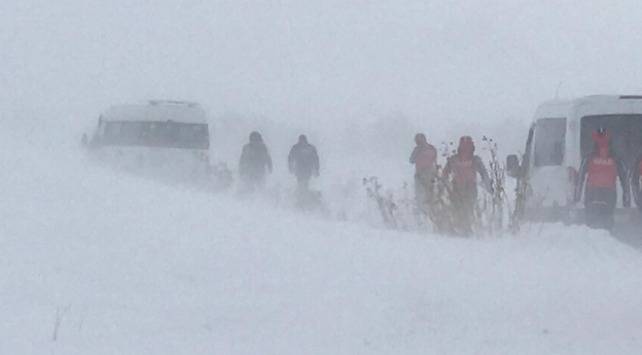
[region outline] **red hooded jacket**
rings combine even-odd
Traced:
[[[619,178],[622,186],[623,194],[623,201],[628,205],[630,198],[630,193],[627,175],[627,170],[625,164],[611,153],[609,147],[610,138],[608,133],[601,134],[594,131],[592,137],[595,144],[595,148],[588,156],[584,158],[581,164],[579,174],[579,182],[576,188],[576,200],[580,200],[584,185],[586,180],[586,189],[600,188],[616,190],[617,179]]]
[[[475,147],[471,137],[465,136],[460,138],[457,154],[449,159],[444,169],[443,173],[444,179],[452,175],[453,186],[460,187],[475,188],[477,181],[477,173],[481,176],[483,182],[486,187],[490,187],[490,179],[483,163],[479,157],[474,155]]]
[[[610,188],[615,189],[618,176],[618,169],[616,160],[611,155],[609,149],[609,137],[607,133],[602,135],[594,132],[592,137],[596,145],[596,150],[588,161],[587,172],[587,187]]]
[[[417,134],[415,138],[416,146],[413,151],[411,155],[409,160],[411,164],[415,164],[416,170],[416,175],[421,175],[427,173],[431,173],[435,170],[437,158],[437,152],[435,148],[430,144],[426,141],[425,135],[421,134]]]

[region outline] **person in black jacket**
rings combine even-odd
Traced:
[[[289,171],[297,177],[298,187],[301,190],[308,190],[310,180],[313,176],[318,177],[319,175],[319,157],[315,146],[309,143],[305,135],[301,134],[298,139],[298,143],[293,146],[290,151],[288,157],[288,163]]]
[[[249,141],[243,148],[239,163],[239,174],[245,189],[251,191],[262,188],[265,182],[266,174],[272,172],[272,160],[260,133],[255,131],[250,134]]]

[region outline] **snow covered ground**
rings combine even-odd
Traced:
[[[213,195],[181,187],[170,186],[98,167],[72,144],[54,146],[52,142],[24,139],[24,132],[3,128],[0,161],[2,169],[0,215],[0,354],[314,354],[577,353],[639,353],[642,343],[642,254],[602,232],[552,225],[529,225],[520,236],[469,240],[387,231],[359,222],[341,222],[298,213],[263,200],[239,200],[231,195]]]

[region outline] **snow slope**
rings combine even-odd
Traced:
[[[642,343],[642,255],[601,232],[555,225],[533,226],[517,237],[468,240],[385,231],[357,223],[331,221],[299,214],[258,199],[240,201],[229,195],[211,195],[185,188],[169,186],[97,167],[71,144],[54,150],[49,145],[26,142],[20,132],[2,131],[0,162],[2,169],[0,215],[0,317],[0,354],[388,354],[503,353],[508,354],[577,353],[639,353]]]

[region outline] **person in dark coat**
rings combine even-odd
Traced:
[[[290,151],[288,157],[288,163],[289,171],[296,176],[299,190],[308,190],[310,180],[313,176],[318,177],[319,175],[319,157],[315,146],[309,143],[306,136],[302,134],[298,139],[298,143],[293,146]]]
[[[414,177],[415,187],[415,195],[416,201],[419,207],[422,208],[431,202],[433,195],[433,187],[436,174],[437,151],[434,146],[428,143],[426,137],[422,132],[415,135],[415,142],[416,146],[413,150],[409,159],[410,163],[415,165],[415,173]]]
[[[460,139],[456,155],[449,158],[442,174],[444,179],[451,179],[450,199],[454,210],[455,221],[465,235],[472,233],[472,226],[474,219],[474,210],[478,194],[477,186],[478,174],[481,178],[483,187],[490,192],[490,179],[487,171],[480,157],[474,154],[475,150],[474,142],[470,136],[463,136]]]
[[[630,207],[630,194],[626,166],[622,160],[615,156],[610,149],[610,137],[606,129],[601,128],[592,133],[592,138],[595,143],[594,148],[582,161],[579,171],[579,178],[575,193],[575,201],[580,202],[584,190],[584,199],[586,223],[589,227],[611,229],[614,224],[614,215],[617,198],[616,182],[619,177],[623,193],[622,199],[624,207]]]
[[[273,167],[271,158],[268,150],[260,134],[255,131],[250,134],[249,141],[243,148],[239,163],[239,174],[242,182],[247,190],[252,191],[263,187],[267,173],[271,173]]]

